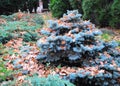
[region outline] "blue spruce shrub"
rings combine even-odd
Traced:
[[[44,57],[45,59],[43,60],[48,61],[54,61],[61,60],[73,62],[77,61],[77,62],[82,64],[83,60],[86,59],[91,60],[89,59],[94,59],[102,55],[99,54],[101,54],[110,48],[114,48],[118,45],[116,43],[112,42],[108,42],[106,43],[96,38],[96,36],[97,36],[103,33],[100,30],[96,29],[95,28],[94,24],[93,24],[89,21],[83,21],[81,18],[82,15],[77,12],[79,11],[75,10],[73,11],[67,11],[67,14],[65,14],[64,13],[63,18],[60,19],[55,21],[50,20],[49,23],[50,23],[50,27],[46,29],[41,30],[41,34],[42,34],[46,35],[38,41],[37,44],[40,48],[41,49],[41,53],[39,54],[37,58],[39,59]]]
[[[41,34],[45,35],[39,40],[38,40],[37,44],[40,49],[40,53],[39,54],[36,58],[37,59],[44,63],[45,62],[54,62],[58,63],[61,62],[62,64],[67,63],[67,65],[73,66],[77,66],[82,68],[83,69],[78,72],[74,73],[75,74],[71,73],[70,75],[66,76],[66,79],[68,79],[72,82],[77,86],[93,86],[97,85],[98,86],[113,86],[111,85],[119,86],[120,82],[119,80],[120,78],[120,60],[119,62],[120,56],[120,52],[116,50],[116,46],[118,46],[118,44],[114,41],[106,42],[98,38],[102,33],[100,30],[96,29],[94,24],[93,24],[89,21],[83,21],[81,18],[81,14],[79,14],[77,10],[73,10],[75,11],[67,11],[67,14],[64,14],[63,17],[58,20],[53,21],[49,21],[51,26],[42,30],[41,29]]]

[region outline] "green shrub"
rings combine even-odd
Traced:
[[[12,14],[14,15],[8,15],[10,16],[5,15],[1,15],[0,17],[6,20],[7,21],[14,21],[14,19],[16,15],[17,14]]]
[[[9,35],[5,37],[1,36],[0,37],[0,43],[6,44],[4,43],[6,43],[13,38],[13,37]]]
[[[62,17],[63,14],[67,12],[67,10],[68,10],[72,9],[77,10],[81,13],[83,13],[82,8],[82,0],[61,0],[57,1],[55,0],[51,0],[50,3],[49,7],[54,17],[58,17],[58,18]]]
[[[58,18],[62,17],[63,14],[67,12],[66,11],[70,9],[70,5],[68,0],[51,0],[49,6],[50,11],[51,11],[53,16]]]
[[[83,14],[82,5],[82,1],[84,0],[69,0],[70,4],[70,5],[72,8],[72,10],[78,10],[79,12],[79,13]]]
[[[120,0],[114,0],[114,2],[111,7],[111,11],[110,12],[111,16],[110,20],[111,18],[110,23],[109,25],[116,28],[120,28]]]
[[[37,29],[37,26],[35,25],[30,25],[28,24],[30,23],[26,22],[21,21],[23,22],[19,21],[11,21],[13,22],[9,22],[5,25],[3,27],[4,30],[10,32],[8,33],[12,32],[11,33],[13,32],[24,31],[30,30],[28,31],[33,31]]]
[[[108,26],[109,25],[110,15],[110,8],[113,1],[111,0],[112,1],[108,0],[103,0],[105,1],[101,0],[83,0],[82,4],[83,14],[84,12],[83,17],[83,18],[88,20],[89,19],[94,23],[101,26]]]
[[[66,13],[66,10],[72,9],[76,9],[81,13],[83,14],[83,19],[85,20],[89,20],[95,24],[102,27],[110,26],[115,28],[119,28],[120,24],[120,15],[119,17],[120,13],[120,1],[118,0],[70,0],[66,1],[66,0],[65,1],[61,0],[57,1],[55,0],[51,0],[50,3],[50,5],[49,6],[52,13],[54,17],[56,17],[60,18],[62,15],[62,14]]]
[[[33,27],[33,25],[29,25],[28,22],[25,22],[21,21],[23,22],[19,21],[13,21],[11,22],[12,21],[8,22],[4,25],[1,25],[0,28],[1,29],[0,32],[0,41],[1,43],[5,43],[14,37],[15,38],[22,36],[21,35],[20,31],[21,32],[28,31],[33,31],[34,32],[39,26],[38,25],[34,25]]]
[[[7,21],[5,24],[1,24],[0,29],[0,43],[4,43],[3,44],[10,40],[10,39],[14,38],[23,37],[24,41],[36,41],[38,39],[38,35],[36,31],[39,27],[40,29],[44,23],[44,22],[41,16],[37,14],[33,15],[24,14],[24,16],[20,18],[18,22],[17,15],[17,13],[12,15],[6,16],[2,15],[1,17]],[[24,34],[21,34],[22,31]]]
[[[32,41],[37,41],[39,38],[38,34],[34,32],[26,32],[23,36],[23,41],[27,42]]]
[[[7,77],[11,75],[12,73],[12,71],[7,69],[5,66],[5,62],[1,59],[3,58],[0,58],[0,82],[7,79]]]

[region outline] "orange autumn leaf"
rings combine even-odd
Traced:
[[[9,55],[6,55],[2,57],[4,58],[2,59],[7,60],[9,57]]]
[[[52,29],[48,28],[44,28],[44,30],[51,32],[54,31]]]
[[[89,27],[87,28],[93,29],[93,25],[91,24],[87,26]]]
[[[13,65],[9,64],[8,66],[7,64],[7,69],[11,70],[15,69],[13,67]]]
[[[62,24],[62,21],[60,20],[58,20],[58,24]]]
[[[62,45],[66,44],[66,41],[62,40],[61,43]]]
[[[46,39],[44,37],[39,40],[38,41],[42,42],[40,43],[45,43],[46,41]]]
[[[70,16],[74,16],[76,15],[72,13],[70,14],[68,15]]]
[[[20,71],[16,76],[18,77],[23,75]]]
[[[17,53],[20,51],[17,49],[12,50]]]
[[[17,14],[17,18],[20,19],[24,16],[24,13],[20,12]]]
[[[12,46],[13,42],[11,41],[9,41],[9,42],[4,45],[8,47]]]

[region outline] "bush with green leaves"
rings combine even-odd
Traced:
[[[73,10],[78,10],[79,12],[79,13],[83,14],[82,5],[82,1],[84,0],[69,0],[70,5]]]
[[[82,4],[83,14],[83,18],[85,19],[89,19],[94,23],[97,25],[104,26],[108,26],[109,25],[109,21],[111,17],[110,14],[110,9],[111,5],[113,2],[113,0],[103,0],[105,1],[101,0],[94,0],[96,1],[92,0],[83,0]]]
[[[83,0],[82,3],[83,15],[83,19],[89,19],[94,23],[97,25],[104,27],[106,26],[110,26],[114,28],[118,28],[119,30],[120,23],[118,22],[120,22],[119,18],[120,20],[119,14],[120,16],[120,3],[119,5],[120,1],[118,0],[103,0],[105,1],[99,0],[94,0],[96,1],[92,0]]]
[[[71,8],[69,2],[69,0],[50,0],[49,8],[52,13],[53,16],[58,18],[62,17],[63,14],[67,12],[67,10],[69,10]]]
[[[120,1],[118,0],[114,0],[113,4],[111,6],[110,15],[111,13],[110,24],[109,25],[113,27],[115,27],[119,29],[120,27]]]
[[[82,0],[60,0],[58,1],[54,0],[50,0],[49,8],[52,13],[53,16],[57,18],[63,17],[62,16],[63,14],[67,12],[67,10],[73,10],[71,9],[77,10],[81,13],[83,13],[82,8]],[[62,9],[61,10],[61,8],[62,8]]]
[[[6,16],[8,15],[2,15],[0,16],[1,18],[6,20],[7,21],[14,21],[14,20],[16,16],[16,14],[14,14],[10,15]]]
[[[118,80],[120,77],[120,69],[119,71],[120,63],[120,53],[116,48],[118,45],[114,40],[107,42],[103,40],[99,39],[99,35],[100,37],[102,33],[99,29],[96,28],[94,24],[93,24],[89,21],[83,21],[81,18],[81,14],[79,14],[77,10],[72,10],[74,11],[68,11],[67,14],[64,14],[63,17],[58,20],[50,21],[50,26],[47,28],[41,30],[41,34],[45,34],[45,36],[39,40],[38,40],[37,44],[40,49],[40,53],[39,54],[36,58],[37,59],[41,62],[45,63],[50,62],[51,64],[54,63],[61,64],[69,66],[74,66],[82,68],[77,72],[76,73],[72,73],[67,77],[65,76],[64,78],[68,79],[72,82],[77,86],[95,86],[95,85],[99,86],[114,85],[119,86],[120,82]]]
[[[28,42],[33,41],[37,41],[40,37],[40,35],[39,37],[36,31],[36,33],[34,32],[27,32],[24,34],[23,35],[22,39],[23,37],[23,41]]]
[[[13,70],[8,70],[5,66],[5,62],[3,61],[1,57],[0,58],[0,82],[2,82],[2,81],[7,79],[9,76],[13,74],[12,71]]]
[[[16,83],[18,82],[13,81],[5,82],[1,85],[4,86],[17,86],[15,85],[24,86],[75,86],[73,84],[66,80],[63,80],[58,77],[60,76],[54,75],[49,75],[49,76],[45,78],[46,77],[39,77],[36,75],[32,76],[34,77],[29,77],[25,78],[26,79],[22,82],[24,83],[20,83],[20,85]]]
[[[68,0],[68,2],[67,3],[63,1],[61,0],[59,2],[55,0],[51,0],[50,5],[50,9],[53,15],[56,15],[53,17],[61,17],[62,15],[62,14],[66,13],[66,10],[72,9],[76,9],[74,10],[78,9],[80,13],[84,14],[83,15],[83,19],[85,20],[89,20],[95,24],[102,27],[110,26],[114,28],[119,28],[120,23],[118,22],[120,22],[119,18],[120,20],[119,14],[120,16],[120,3],[119,5],[120,1],[118,0],[103,0],[105,1],[101,0]],[[69,8],[64,6],[66,6],[67,5],[65,4],[69,4]],[[63,8],[64,7],[66,8]],[[61,9],[62,8],[64,9]]]

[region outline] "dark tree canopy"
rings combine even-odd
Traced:
[[[28,8],[30,11],[31,13],[33,8],[34,8],[36,13],[36,10],[39,4],[39,0],[18,0],[20,1],[16,0],[0,0],[0,14],[4,14],[8,15],[14,13],[14,12],[18,12],[19,9],[23,11],[27,11]]]

